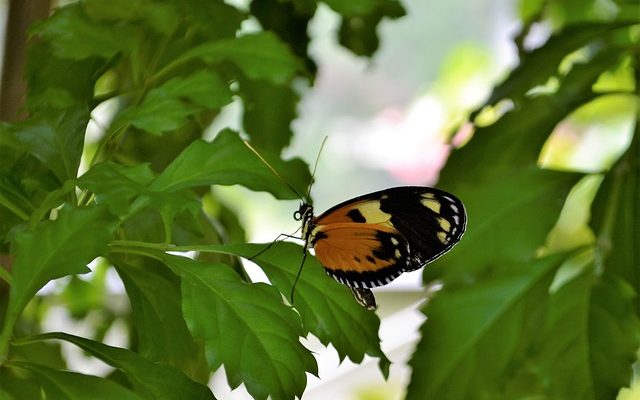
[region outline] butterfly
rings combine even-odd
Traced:
[[[341,203],[316,216],[310,202],[305,200],[246,140],[245,145],[287,186],[303,201],[294,215],[294,219],[302,222],[303,258],[291,291],[292,305],[294,289],[305,261],[309,249],[313,248],[316,257],[330,276],[350,288],[356,300],[368,310],[378,308],[371,288],[387,284],[405,272],[414,271],[433,261],[451,249],[461,238],[466,229],[467,215],[463,203],[452,194],[435,188],[415,186],[394,187],[360,196]],[[250,259],[256,257],[271,246],[268,246]],[[312,176],[314,176],[318,162],[317,158]],[[310,184],[306,198],[310,198]]]
[[[463,203],[452,194],[430,187],[407,186],[391,188],[363,195],[338,204],[318,216],[314,216],[313,206],[306,202],[302,203],[293,218],[302,222],[302,238],[304,242],[304,252],[311,248],[315,249],[315,255],[328,274],[339,282],[348,286],[359,303],[369,309],[375,309],[377,305],[371,288],[387,284],[405,272],[414,271],[433,261],[451,249],[462,237],[466,227],[467,217]]]

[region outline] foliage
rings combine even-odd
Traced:
[[[304,32],[319,3],[304,0],[256,2],[246,11],[220,1],[196,0],[81,1],[57,9],[48,19],[32,27],[27,70],[28,91],[25,121],[0,126],[0,251],[8,255],[0,269],[11,290],[3,292],[2,329],[0,336],[0,397],[12,399],[40,397],[54,398],[213,399],[207,384],[212,371],[224,366],[231,387],[243,384],[255,399],[287,399],[303,395],[308,373],[318,373],[315,359],[299,340],[311,331],[327,345],[333,344],[341,356],[360,363],[366,353],[380,359],[382,372],[387,374],[389,363],[379,346],[378,318],[357,305],[347,290],[317,270],[303,273],[295,309],[286,302],[302,254],[299,246],[279,244],[257,260],[275,285],[249,282],[236,256],[250,257],[261,250],[258,245],[210,245],[245,240],[236,216],[207,189],[213,185],[240,185],[284,199],[297,198],[241,140],[248,139],[294,189],[303,194],[311,178],[306,164],[298,159],[282,160],[279,153],[290,143],[298,98],[294,83],[313,82],[315,67],[307,54],[308,36],[291,34],[279,20],[295,21],[298,32]],[[40,318],[51,304],[35,294],[51,280],[86,273],[93,259],[93,280],[70,279],[59,300],[67,303],[77,319],[99,311],[106,321],[87,337],[41,331]],[[370,54],[377,48],[376,25],[385,16],[396,18],[404,13],[395,0],[380,0],[371,2],[326,1],[345,20],[363,18],[367,30],[343,34],[344,42],[360,54]],[[58,342],[69,342],[115,369],[107,378],[66,371]],[[239,98],[243,105],[243,133],[223,129],[209,142],[200,138],[224,106]],[[114,268],[123,282],[132,311],[115,311],[104,296],[104,268]],[[116,319],[128,322],[130,349],[108,346],[100,341]],[[166,253],[170,250],[199,252],[195,259]],[[240,29],[249,18],[264,28]],[[347,326],[361,334],[357,341],[343,331]],[[99,140],[92,142],[86,133],[98,131]]]
[[[554,2],[522,2],[529,17],[516,41],[521,45],[533,25],[550,21],[555,28],[547,42],[534,50],[519,48],[521,62],[502,83],[496,86],[486,104],[470,115],[475,129],[472,139],[463,147],[452,152],[438,185],[464,199],[469,216],[468,232],[456,249],[424,272],[425,282],[438,280],[444,287],[422,310],[428,318],[421,329],[422,338],[411,361],[413,371],[407,399],[508,399],[531,398],[558,399],[612,399],[621,388],[631,384],[632,368],[640,342],[639,303],[636,291],[640,288],[640,221],[638,212],[640,159],[637,84],[640,74],[637,10],[620,2],[616,15],[598,16],[593,9],[579,18],[569,4]],[[577,241],[548,234],[562,214],[571,214],[578,205],[572,198],[572,189],[585,180],[585,171],[554,170],[540,161],[540,152],[558,126],[584,107],[623,95],[635,105],[633,143],[611,168],[596,172],[605,178],[591,207],[590,223],[596,239]],[[611,74],[618,74],[617,84],[607,85],[602,83]],[[573,219],[567,223],[578,229],[589,230]],[[579,2],[585,11],[592,3],[585,1]],[[507,104],[509,111],[497,117]]]
[[[377,315],[361,308],[343,286],[326,277],[312,256],[299,279],[293,305],[287,302],[301,259],[301,246],[279,242],[262,254],[263,245],[246,243],[237,217],[208,187],[235,184],[282,199],[297,198],[243,143],[246,137],[297,192],[305,193],[311,174],[300,159],[283,160],[279,155],[290,143],[298,96],[294,87],[302,81],[312,84],[316,66],[308,56],[307,26],[319,3],[312,0],[254,1],[247,11],[213,0],[85,0],[62,7],[32,29],[27,72],[27,120],[0,126],[0,252],[6,254],[0,272],[10,289],[0,286],[2,327],[0,334],[0,398],[52,398],[213,399],[207,384],[211,373],[224,365],[230,387],[244,385],[255,399],[286,399],[303,396],[307,373],[318,373],[315,360],[299,339],[309,333],[358,364],[367,355],[378,358],[381,371],[386,377],[390,363],[379,347]],[[455,250],[425,270],[424,280],[444,283],[443,289],[422,309],[427,317],[412,363],[413,374],[406,398],[576,398],[594,399],[613,398],[620,388],[628,385],[639,345],[640,231],[640,129],[636,126],[631,144],[610,169],[597,171],[603,178],[590,212],[594,240],[565,245],[548,233],[573,208],[572,195],[587,175],[585,171],[559,171],[539,163],[540,152],[556,127],[583,108],[613,96],[623,96],[636,102],[640,66],[637,10],[623,1],[616,2],[616,13],[599,14],[595,3],[524,1],[522,34],[516,38],[522,62],[494,91],[485,105],[470,115],[476,131],[466,145],[455,150],[441,176],[440,186],[462,198],[469,214],[468,232]],[[405,12],[396,0],[324,0],[342,18],[338,41],[357,55],[371,55],[377,47],[376,27],[383,17],[398,18]],[[69,279],[58,301],[84,296],[68,307],[77,319],[99,312],[105,323],[85,338],[61,332],[42,332],[41,318],[51,304],[35,293],[52,280],[87,272],[91,262],[93,280]],[[68,372],[59,346],[60,341],[74,345],[115,369],[107,377]],[[243,103],[243,133],[224,128],[209,141],[202,134],[225,106],[235,100]],[[115,270],[124,284],[131,310],[116,310],[102,294],[105,268]],[[541,47],[528,51],[521,45],[533,25],[550,21],[555,31]],[[116,319],[127,321],[129,348],[104,345],[102,337]],[[253,256],[273,285],[250,282],[237,258]],[[249,31],[240,27],[248,19],[261,25]],[[100,134],[94,143],[88,139],[96,128]],[[195,252],[193,259],[173,252]],[[506,102],[512,108],[496,117]],[[98,117],[108,110],[108,121]]]

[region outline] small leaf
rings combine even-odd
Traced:
[[[629,148],[616,164],[607,172],[592,206],[592,218],[591,225],[598,236],[598,242],[601,244],[604,258],[604,267],[610,272],[615,274],[624,279],[638,291],[640,287],[640,235],[640,211],[637,206],[640,202],[640,139],[639,128],[636,127],[634,137]],[[640,316],[640,295],[637,295],[634,304],[636,312]]]
[[[162,133],[178,129],[185,123],[187,117],[197,112],[198,108],[188,104],[178,98],[174,97],[170,95],[160,88],[156,88],[149,92],[141,104],[127,109],[118,115],[117,119],[112,126],[118,127],[125,122],[131,122],[135,127],[155,135],[161,135]]]
[[[46,114],[41,113],[33,117],[27,122],[16,125],[16,137],[31,153],[54,173],[61,182],[76,178],[82,152],[86,127],[89,117],[88,110],[80,105],[63,110],[50,111]]]
[[[206,64],[213,64],[225,61],[231,62],[239,68],[251,79],[263,79],[275,84],[282,84],[288,81],[298,72],[302,69],[301,63],[286,45],[272,33],[268,32],[248,34],[235,38],[204,43],[184,53],[177,62],[183,62],[195,58],[203,60]]]
[[[41,37],[43,41],[50,43],[56,55],[61,58],[82,59],[97,56],[108,59],[121,52],[131,53],[135,47],[136,34],[126,25],[114,26],[90,20],[83,10],[80,4],[76,3],[57,9],[53,16],[36,25],[32,32]]]
[[[521,101],[527,92],[535,86],[544,84],[551,76],[555,76],[560,63],[567,55],[594,40],[601,38],[618,29],[626,27],[629,23],[608,23],[585,23],[567,26],[561,31],[550,38],[543,46],[525,54],[520,61],[520,65],[512,71],[505,81],[495,87],[487,104],[492,105],[505,98],[510,98],[517,102]]]
[[[395,10],[403,10],[399,2],[395,0],[350,0],[346,1],[342,0],[323,0],[324,3],[340,14],[347,17],[367,15],[375,12],[381,9],[395,11],[389,16],[394,17],[396,13]]]
[[[84,338],[64,333],[48,333],[29,338],[28,340],[40,340],[57,339],[66,341],[74,344],[93,356],[122,371],[131,383],[135,392],[144,398],[165,399],[196,399],[215,399],[209,388],[203,384],[192,381],[180,370],[171,366],[156,363],[141,357],[137,354],[127,349],[110,346]]]
[[[236,32],[240,29],[242,21],[247,18],[247,13],[227,3],[218,1],[198,0],[183,0],[180,2],[186,11],[186,17],[189,22],[189,26],[193,26],[206,37],[212,39],[229,38],[235,36]]]
[[[116,215],[124,215],[128,207],[130,200],[137,196],[148,192],[146,187],[155,177],[148,164],[142,164],[132,167],[127,167],[117,164],[108,161],[94,166],[78,179],[77,183],[79,187],[90,191],[96,194],[98,203],[105,204],[109,207],[110,211]]]
[[[255,81],[243,80],[240,92],[244,104],[243,123],[244,131],[248,133],[256,147],[270,151],[277,154],[281,152],[283,148],[289,145],[293,133],[290,126],[297,114],[296,109],[299,97],[291,87],[274,85],[263,81]]]
[[[350,50],[357,55],[371,57],[379,47],[379,40],[377,30],[379,24],[383,17],[394,18],[399,18],[405,15],[405,11],[399,2],[389,0],[383,2],[379,0],[379,6],[365,13],[344,16],[339,31],[339,41],[341,45]]]
[[[7,321],[2,334],[7,335],[17,317],[35,293],[49,281],[68,275],[88,272],[87,264],[95,258],[104,253],[115,226],[101,207],[82,209],[61,209],[57,220],[43,222],[32,232],[23,232],[18,234],[15,239],[14,248],[15,260],[13,268],[14,279],[11,287]]]
[[[41,394],[40,387],[20,370],[11,368],[0,368],[0,400],[11,400],[34,399],[40,398]]]
[[[511,172],[500,175],[500,179],[488,179],[469,183],[457,182],[453,189],[448,189],[462,200],[467,210],[469,220],[466,233],[460,243],[449,253],[424,270],[425,280],[444,278],[449,282],[474,279],[474,275],[493,269],[505,262],[517,262],[532,259],[537,249],[544,244],[548,233],[556,222],[568,193],[582,175],[576,174],[541,170],[535,167],[525,169],[515,169]]]
[[[117,126],[125,121],[129,121],[138,128],[156,135],[179,128],[185,124],[187,117],[206,109],[216,109],[232,101],[232,94],[229,88],[215,73],[203,70],[186,77],[176,77],[149,91],[141,104],[124,110],[118,117],[118,122],[113,126]]]
[[[365,309],[355,301],[349,289],[326,275],[323,268],[313,256],[308,255],[294,293],[294,306],[300,314],[304,327],[316,336],[325,346],[331,343],[338,352],[340,359],[346,357],[359,364],[365,354],[380,358],[382,372],[386,377],[389,361],[381,350],[378,332],[380,322],[376,314]],[[251,260],[260,266],[273,284],[288,299],[302,260],[302,247],[288,242],[276,242],[267,250]],[[264,245],[246,244],[207,246],[201,250],[214,251],[249,258],[254,256],[264,249]]]
[[[107,379],[89,375],[66,371],[59,371],[35,364],[22,362],[12,362],[12,364],[25,369],[33,373],[34,377],[40,384],[44,393],[45,398],[49,399],[64,400],[84,400],[88,399],[103,400],[111,400],[115,399],[124,400],[143,400],[145,397],[140,397],[129,390]]]
[[[211,109],[218,108],[232,102],[232,93],[227,84],[223,83],[219,76],[215,72],[204,70],[200,70],[188,76],[172,78],[154,90],[162,90],[169,95],[174,97],[187,99],[194,104]]]
[[[614,398],[621,386],[628,385],[632,376],[632,365],[636,358],[635,353],[640,343],[640,325],[631,308],[632,289],[621,281],[608,274],[599,279],[594,276],[594,266],[591,262],[577,277],[566,283],[552,294],[548,321],[540,330],[540,345],[532,362],[534,370],[539,371],[546,395],[550,398],[564,398],[599,399]]]
[[[153,361],[157,361],[176,366],[191,374],[201,375],[201,360],[205,367],[204,356],[200,359],[201,350],[190,333],[182,314],[181,305],[180,280],[173,273],[165,268],[161,268],[158,261],[145,258],[134,258],[129,255],[120,259],[111,257],[124,284],[132,309],[132,313],[136,329],[138,352],[143,356]]]
[[[188,147],[165,169],[149,187],[155,191],[171,192],[190,187],[220,184],[223,185],[240,184],[252,190],[267,191],[281,199],[290,199],[298,197],[252,152],[248,149],[236,133],[227,129],[219,133],[211,143],[200,140],[194,142]],[[306,188],[310,180],[310,175],[306,166],[301,160],[295,159],[284,162],[266,152],[262,154],[281,176],[287,182],[302,194],[306,194]]]
[[[445,286],[427,305],[424,310],[427,320],[421,329],[422,337],[410,362],[413,371],[407,394],[407,400],[431,398],[438,399],[496,398],[500,392],[499,381],[512,362],[518,355],[518,342],[524,340],[520,335],[530,338],[537,330],[535,315],[540,313],[536,310],[544,306],[548,288],[555,272],[568,255],[564,254],[533,261],[529,263],[512,263],[502,269],[513,272],[469,284],[452,287]]]
[[[224,364],[230,387],[235,388],[243,382],[254,399],[263,400],[270,396],[273,400],[289,399],[295,396],[301,397],[306,385],[306,372],[317,373],[316,363],[309,351],[300,344],[299,339],[303,332],[299,317],[294,311],[283,304],[279,293],[272,287],[263,283],[251,284],[243,282],[232,268],[224,264],[206,264],[186,258],[162,254],[155,254],[183,279],[183,312],[193,335],[205,341],[207,350],[207,359],[213,370]]]

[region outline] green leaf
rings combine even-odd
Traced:
[[[152,90],[151,93],[160,89],[170,96],[178,98],[184,98],[194,104],[205,108],[214,109],[226,105],[232,101],[232,93],[227,84],[225,84],[217,74],[211,71],[205,70],[200,70],[188,76],[172,78],[157,88]]]
[[[244,107],[243,122],[244,131],[248,133],[256,147],[278,154],[283,148],[288,146],[293,135],[290,125],[297,115],[296,109],[299,97],[291,87],[274,85],[263,81],[255,81],[243,80],[240,93],[243,100]]]
[[[62,110],[51,111],[34,116],[30,120],[16,126],[16,137],[31,153],[54,173],[61,182],[71,179],[76,178],[82,152],[86,127],[89,117],[88,108],[81,106],[77,106]]]
[[[263,32],[248,34],[235,38],[204,43],[184,53],[175,63],[179,63],[198,58],[208,64],[215,64],[226,61],[235,64],[248,78],[266,80],[275,84],[283,84],[293,78],[295,74],[302,70],[300,61],[282,41],[271,32]]]
[[[304,328],[314,334],[325,346],[331,343],[338,353],[341,360],[347,357],[356,363],[360,363],[365,354],[380,358],[381,372],[387,377],[389,361],[381,350],[378,332],[380,322],[376,314],[365,309],[355,301],[349,289],[327,276],[321,264],[313,256],[308,255],[294,292],[294,306],[298,311],[302,319]],[[267,250],[251,260],[260,266],[273,284],[288,299],[302,260],[302,247],[288,242],[276,242]],[[264,245],[248,244],[237,244],[233,245],[207,246],[201,250],[213,251],[236,255],[245,258],[251,258],[264,249]]]
[[[382,18],[386,17],[395,19],[404,16],[405,12],[401,4],[395,1],[380,1],[381,4],[376,8],[362,14],[350,15],[345,16],[342,21],[339,32],[339,41],[341,45],[347,48],[357,55],[371,57],[379,47],[379,40],[377,32],[378,26]]]
[[[89,375],[66,371],[60,371],[41,366],[37,364],[18,362],[11,363],[31,372],[42,388],[45,398],[49,399],[64,400],[84,400],[88,399],[103,400],[111,400],[115,399],[128,400],[140,400],[144,399],[127,389],[107,379]]]
[[[407,394],[407,399],[431,399],[498,398],[502,376],[509,371],[510,364],[518,357],[523,342],[535,336],[539,328],[540,308],[544,308],[547,289],[556,270],[567,256],[563,254],[536,260],[526,263],[510,263],[504,266],[510,273],[497,276],[488,276],[480,281],[455,287],[445,287],[427,305],[424,310],[427,319],[421,330],[422,337],[410,362],[413,371]]]
[[[31,42],[27,49],[27,59],[25,77],[28,82],[27,108],[33,114],[35,110],[51,113],[53,109],[62,110],[78,104],[89,104],[93,99],[95,83],[106,66],[104,60],[94,57],[81,60],[67,59],[56,56],[52,47],[49,43],[39,42]]]
[[[302,346],[299,339],[303,332],[299,317],[294,311],[283,304],[280,295],[272,286],[260,283],[252,285],[242,281],[235,271],[225,264],[210,264],[198,262],[187,258],[156,253],[156,257],[160,259],[182,278],[183,312],[193,335],[205,341],[209,365],[214,369],[224,364],[229,384],[233,389],[243,383],[254,399],[263,400],[269,396],[275,400],[301,397],[306,385],[306,372],[317,373],[317,366],[309,351]]]
[[[7,317],[1,334],[4,341],[11,333],[15,320],[35,293],[49,281],[68,275],[88,272],[87,264],[95,258],[104,253],[115,226],[101,207],[81,209],[61,209],[57,220],[42,222],[33,232],[21,232],[16,236],[14,246],[15,261],[13,268],[13,283],[11,287]]]
[[[548,321],[540,331],[540,347],[534,359],[534,369],[541,372],[539,379],[543,382],[545,394],[550,398],[566,398],[597,399],[614,398],[620,388],[629,384],[632,371],[631,367],[639,344],[640,335],[638,319],[633,314],[631,305],[632,289],[610,275],[595,279],[593,272],[593,262],[584,269],[582,273],[552,294]]]
[[[112,57],[121,52],[130,53],[136,48],[135,40],[136,36],[131,28],[124,25],[115,26],[90,20],[83,10],[80,4],[76,3],[57,9],[53,16],[36,25],[32,30],[32,34],[38,35],[42,40],[51,44],[54,52],[59,58],[84,59],[95,56],[107,59]]]
[[[131,167],[126,167],[108,161],[94,166],[78,179],[77,185],[81,188],[88,190],[96,194],[96,199],[99,204],[105,204],[109,207],[110,211],[116,215],[124,215],[128,209],[129,203],[136,196],[148,193],[146,186],[156,177],[147,164],[142,164]]]
[[[234,37],[237,31],[240,29],[242,21],[247,18],[247,13],[242,11],[231,5],[221,1],[197,0],[179,0],[180,7],[184,7],[187,20],[190,25],[194,27],[207,38],[212,39],[216,39]]]
[[[138,128],[156,135],[179,128],[185,124],[186,118],[204,109],[216,109],[232,101],[232,94],[228,86],[213,72],[202,70],[185,77],[176,77],[149,91],[140,105],[127,109],[120,114],[118,123],[129,121]]]
[[[448,187],[465,205],[468,215],[467,231],[458,245],[448,254],[425,269],[425,281],[444,277],[448,282],[472,279],[475,274],[500,267],[501,263],[521,262],[532,259],[539,247],[543,245],[549,231],[556,222],[568,193],[582,175],[576,174],[541,170],[535,167],[504,173],[498,179],[490,179],[473,182],[463,181]]]
[[[39,385],[34,382],[29,376],[24,374],[22,370],[11,368],[4,368],[0,368],[0,400],[12,400],[35,399],[39,399],[41,395],[41,391]]]
[[[505,81],[495,87],[490,97],[485,104],[492,105],[505,98],[510,98],[516,102],[520,102],[528,91],[535,86],[544,84],[549,78],[556,75],[560,63],[567,55],[594,40],[599,39],[618,29],[626,27],[629,23],[584,23],[568,26],[558,33],[552,36],[543,46],[525,54],[520,61],[519,66],[512,71]]]
[[[191,335],[182,314],[181,304],[180,281],[176,276],[165,268],[161,268],[158,261],[145,258],[134,258],[129,255],[120,259],[111,257],[125,286],[132,309],[132,313],[137,339],[138,352],[143,356],[153,361],[165,363],[178,367],[190,375],[202,376],[202,361],[199,353],[203,353]]]
[[[640,129],[637,124],[634,134],[634,138],[629,148],[621,158],[605,176],[592,207],[592,218],[591,225],[598,236],[598,242],[601,246],[604,267],[608,271],[621,277],[637,290],[640,286],[640,228],[640,213],[638,206],[640,198]],[[635,312],[640,316],[640,295],[635,300]]]
[[[392,0],[332,0],[323,0],[323,2],[340,14],[347,17],[367,15],[375,12],[381,9],[394,11],[390,16],[395,18],[395,11],[398,10],[403,10],[399,2]]]
[[[282,2],[278,0],[263,0],[250,3],[250,13],[258,20],[264,31],[271,31],[275,33],[285,42],[290,46],[295,55],[304,61],[306,69],[314,75],[315,75],[317,68],[316,64],[308,54],[308,48],[310,40],[308,33],[308,29],[309,23],[315,12],[316,8],[315,2],[311,1],[311,5],[298,6],[295,2]]]
[[[190,187],[213,185],[217,184],[222,185],[240,184],[252,190],[267,191],[273,194],[276,198],[285,199],[290,199],[298,197],[252,152],[248,149],[238,135],[232,131],[226,130],[219,133],[211,143],[200,140],[194,142],[188,147],[165,169],[149,187],[155,191],[171,192]],[[310,175],[306,166],[301,160],[295,159],[285,162],[265,152],[261,154],[282,177],[284,181],[295,188],[298,193],[305,194],[310,179]]]
[[[588,332],[588,343],[589,359],[595,399],[612,398],[616,395],[621,387],[628,386],[632,378],[632,365],[636,360],[636,352],[640,344],[640,321],[634,310],[634,301],[637,296],[636,290],[623,280],[610,273],[606,273],[596,280],[589,297]]]
[[[172,366],[160,364],[150,361],[127,349],[109,346],[102,343],[76,336],[58,332],[44,334],[28,338],[28,340],[40,340],[57,339],[66,341],[74,344],[93,356],[122,371],[131,383],[135,392],[144,398],[163,399],[215,399],[209,388],[203,384],[192,381],[180,370]]]

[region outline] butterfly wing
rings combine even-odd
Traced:
[[[339,204],[314,219],[311,238],[317,257],[329,274],[342,283],[355,288],[368,288],[387,284],[403,272],[417,269],[441,256],[459,241],[466,227],[466,212],[461,201],[449,193],[429,187],[397,187],[361,196]]]
[[[354,288],[369,288],[389,283],[403,272],[409,264],[410,260],[409,247],[405,239],[394,229],[385,225],[348,222],[338,222],[318,226],[313,241],[316,256],[324,267],[327,273],[340,282]]]

